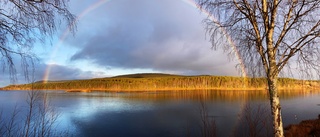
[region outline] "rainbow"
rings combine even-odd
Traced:
[[[54,64],[55,64],[53,60],[57,52],[62,44],[62,43],[70,33],[70,29],[68,29],[72,26],[68,26],[67,28],[59,38],[59,42],[55,45],[54,44],[54,48],[51,54],[50,59],[45,71],[43,78],[43,83],[47,83],[47,82],[49,79],[51,68]],[[102,5],[106,3],[111,0],[100,0],[95,3],[91,5],[80,13],[76,18],[74,21],[75,22],[77,22],[82,18],[93,10],[94,10]]]
[[[59,38],[59,42],[55,45],[54,46],[53,52],[51,53],[50,60],[47,66],[44,74],[43,81],[45,84],[48,80],[50,75],[51,67],[55,64],[53,60],[62,43],[70,33],[69,26],[63,33]],[[236,57],[240,64],[241,73],[243,78],[247,77],[247,74],[245,70],[245,66],[241,57],[236,47],[236,46],[231,37],[230,37],[225,29],[221,28],[221,30],[225,37],[227,41],[231,46],[233,51],[234,51]],[[75,22],[77,22],[86,15],[92,11],[98,8],[111,0],[100,0],[91,5],[80,13],[75,20]],[[209,12],[205,10],[200,8],[200,7],[195,1],[191,0],[180,0],[183,2],[195,8],[199,9],[209,17],[210,17],[210,19],[216,22],[218,22],[216,18]]]
[[[239,52],[236,47],[236,44],[235,44],[230,36],[224,28],[221,28],[221,30],[225,37],[227,41],[230,45],[236,57],[240,64],[240,66],[242,77],[247,77],[247,74],[245,70],[245,66]],[[218,23],[219,22],[210,12],[205,10],[200,7],[200,5],[193,0],[181,0],[184,2],[190,5],[195,8],[200,9],[202,13],[205,13],[210,19],[211,20]],[[219,23],[218,25],[220,25]]]

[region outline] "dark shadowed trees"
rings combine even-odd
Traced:
[[[69,12],[67,5],[68,0],[1,0],[0,3],[0,60],[2,69],[6,69],[10,72],[11,80],[15,80],[16,69],[16,65],[13,58],[21,58],[21,67],[27,79],[28,77],[28,72],[30,68],[33,69],[34,61],[36,57],[31,50],[33,46],[36,42],[40,42],[45,43],[46,37],[52,37],[59,27],[60,26],[56,24],[61,24],[63,20],[67,23],[64,24],[68,25],[69,29],[73,31],[75,27],[75,16]]]
[[[283,136],[283,130],[281,114],[281,108],[277,88],[277,82],[278,76],[284,72],[290,72],[292,68],[298,73],[304,76],[318,75],[320,62],[319,38],[320,34],[320,1],[316,0],[197,0],[201,8],[209,12],[214,18],[210,17],[205,20],[207,32],[211,35],[210,39],[214,48],[222,47],[229,51],[233,52],[225,39],[225,34],[232,38],[236,48],[242,58],[244,67],[250,76],[263,76],[267,78],[273,122],[274,132],[274,136]]]

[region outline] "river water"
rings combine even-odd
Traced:
[[[49,105],[59,113],[58,119],[55,125],[56,131],[68,131],[68,135],[89,137],[94,136],[127,137],[171,137],[202,136],[204,127],[201,111],[206,113],[205,120],[210,121],[214,121],[214,130],[217,136],[246,136],[249,131],[246,125],[248,121],[247,117],[250,113],[252,118],[258,116],[263,120],[270,115],[268,96],[265,91],[222,91],[210,90],[208,91],[169,91],[147,92],[88,92],[90,93],[55,91],[41,91],[41,93],[46,93],[46,100],[50,101]],[[284,91],[280,93],[282,109],[283,121],[285,126],[298,123],[302,120],[311,119],[315,119],[320,113],[320,92],[312,91]],[[0,110],[2,110],[2,119],[7,120],[15,108],[23,110],[18,113],[24,113],[23,109],[27,108],[26,102],[28,95],[28,91],[0,91]]]

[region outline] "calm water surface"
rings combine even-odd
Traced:
[[[60,114],[57,124],[57,130],[62,131],[68,130],[74,136],[99,136],[126,137],[130,136],[145,137],[170,137],[201,136],[201,121],[200,117],[201,101],[206,107],[209,117],[215,120],[217,136],[225,136],[236,135],[238,130],[243,128],[243,124],[239,119],[245,115],[248,105],[254,109],[259,107],[267,109],[269,115],[269,103],[266,91],[180,91],[142,92],[130,93],[120,92],[114,93],[104,92],[78,93],[69,93],[62,91],[41,91],[46,93],[51,106],[55,108]],[[320,112],[320,92],[310,91],[288,91],[280,93],[284,125],[298,123],[302,120],[316,118]],[[4,117],[9,116],[15,106],[23,109],[26,105],[27,91],[0,91],[0,107],[4,114]]]

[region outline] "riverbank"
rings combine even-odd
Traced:
[[[319,113],[318,119],[308,120],[301,121],[299,124],[291,125],[287,126],[285,129],[285,136],[288,137],[308,137],[306,136],[315,137],[319,137],[320,135],[320,115]]]

